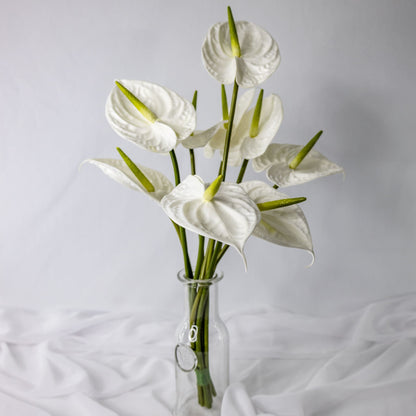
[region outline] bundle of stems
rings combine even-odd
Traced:
[[[195,285],[191,286],[189,290],[189,329],[196,326],[197,330],[196,340],[190,344],[197,357],[197,365],[195,371],[197,383],[199,405],[211,409],[213,398],[217,395],[209,369],[209,282],[205,283],[201,281],[212,279],[215,274],[216,267],[230,246],[210,238],[205,248],[205,237],[200,235],[197,260],[194,270],[189,258],[185,229],[174,223],[182,247],[186,277],[195,281]],[[227,127],[223,155],[219,170],[219,177],[212,183],[219,188],[221,181],[225,180],[234,117],[235,113],[238,91],[238,84],[234,82],[230,111],[228,117],[228,106],[224,86],[222,86],[222,101],[224,122]],[[170,153],[175,175],[176,186],[180,183],[180,176],[178,163],[173,149]],[[242,181],[248,161],[244,160],[237,179],[237,184]],[[196,174],[194,152],[190,148],[190,157],[192,174]],[[197,93],[196,90],[192,102],[196,108]]]

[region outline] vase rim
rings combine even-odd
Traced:
[[[187,284],[210,285],[214,283],[216,283],[223,279],[224,275],[222,271],[216,271],[214,275],[209,279],[192,279],[185,276],[185,269],[181,269],[177,274],[177,277],[180,282],[186,284]]]

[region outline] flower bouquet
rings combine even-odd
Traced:
[[[255,88],[269,77],[277,68],[280,62],[279,46],[269,33],[254,24],[243,21],[235,22],[230,8],[228,8],[228,22],[218,23],[211,27],[202,46],[202,58],[205,68],[221,85],[222,120],[207,130],[196,130],[197,90],[191,103],[169,89],[149,82],[125,80],[117,81],[108,98],[105,111],[108,122],[118,135],[149,151],[170,155],[173,169],[174,185],[163,173],[134,162],[118,147],[121,159],[87,159],[114,180],[153,199],[169,217],[177,234],[183,255],[184,267],[179,279],[186,284],[187,304],[186,320],[180,332],[176,355],[178,369],[177,384],[187,383],[186,387],[178,385],[177,415],[215,414],[213,409],[219,409],[221,398],[228,382],[228,370],[227,335],[213,305],[216,301],[212,287],[222,276],[215,271],[230,246],[240,253],[245,265],[244,246],[248,238],[252,235],[278,245],[303,249],[314,253],[308,224],[299,204],[307,199],[303,197],[290,197],[280,192],[280,188],[307,182],[319,177],[341,172],[342,168],[331,162],[313,148],[321,135],[321,130],[305,145],[271,143],[281,125],[283,114],[281,99],[274,94],[264,97],[263,89],[257,92]],[[198,176],[194,151],[200,147],[209,159],[219,152],[221,159],[211,177],[205,180]],[[182,180],[176,154],[178,148],[189,153],[191,174]],[[255,172],[265,172],[271,184],[261,181],[243,181],[249,161]],[[198,246],[196,261],[191,261],[188,249],[187,231],[195,233]],[[238,176],[233,180],[226,175],[228,166],[240,167]],[[227,97],[226,84],[232,84],[231,101]],[[217,355],[221,356],[219,364],[213,364]],[[240,88],[246,89],[239,96]],[[192,410],[184,409],[190,404]],[[182,371],[186,376],[182,382]]]

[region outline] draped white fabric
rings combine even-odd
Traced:
[[[299,315],[271,307],[259,307],[231,313],[226,318],[231,337],[231,384],[224,399],[222,416],[369,416],[373,415],[412,416],[416,415],[416,293],[374,302],[360,310],[341,316],[324,318]],[[173,334],[177,320],[170,315],[146,310],[115,312],[68,310],[52,310],[36,311],[0,307],[0,414],[14,416],[136,416],[147,415],[170,416],[174,401]]]

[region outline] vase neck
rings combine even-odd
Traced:
[[[209,314],[211,319],[213,320],[217,319],[219,311],[218,308],[218,284],[202,285],[195,284],[193,285],[184,285],[184,295],[185,314],[190,315],[195,304],[195,298],[201,295],[204,291],[208,293],[207,303],[209,301]]]
[[[178,280],[182,283],[184,290],[184,297],[185,315],[189,317],[192,313],[196,314],[197,310],[193,310],[199,303],[194,301],[198,297],[203,297],[205,300],[205,295],[207,294],[206,302],[209,302],[209,313],[210,319],[215,320],[219,317],[218,298],[218,284],[224,275],[221,273],[217,273],[213,278],[204,280],[187,279],[182,271],[178,275]]]

